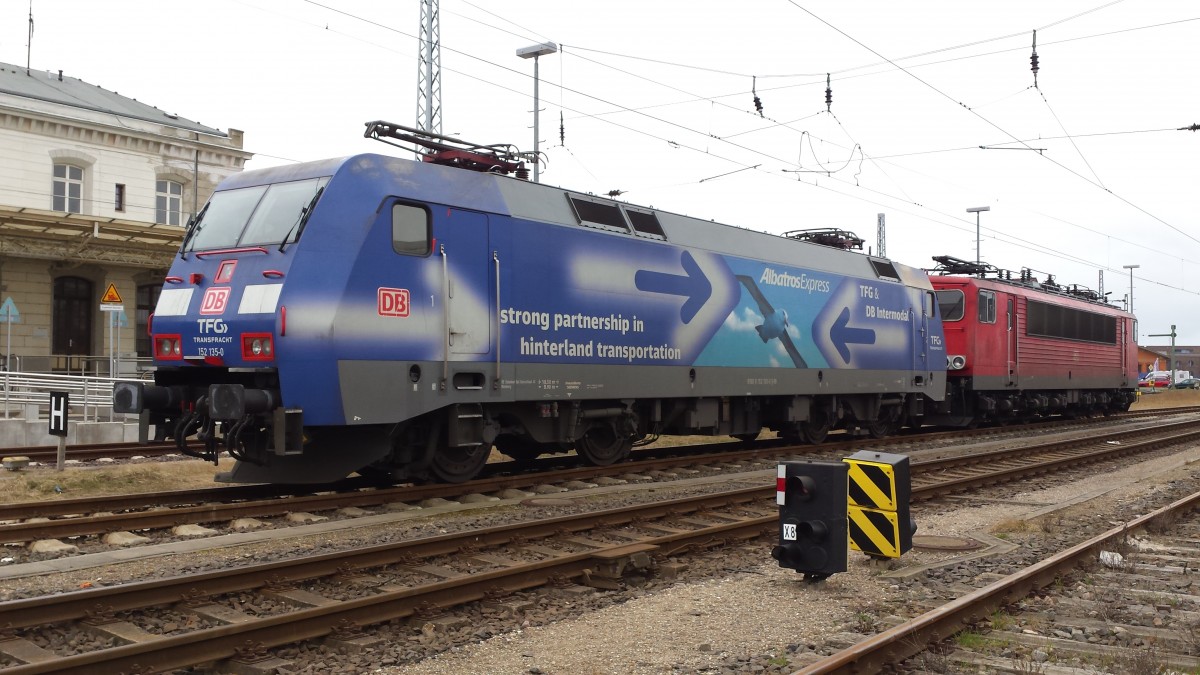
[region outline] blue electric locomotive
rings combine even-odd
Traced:
[[[209,460],[226,450],[239,460],[225,481],[324,482],[356,472],[404,479],[462,481],[477,475],[493,447],[517,460],[571,450],[600,466],[625,459],[634,443],[659,434],[720,434],[753,439],[763,427],[816,443],[832,428],[854,428],[881,436],[922,415],[924,400],[944,400],[946,361],[935,296],[924,272],[882,258],[805,241],[807,234],[777,237],[522,180],[524,156],[501,147],[455,146],[447,139],[376,121],[366,134],[430,147],[420,162],[369,154],[241,173],[226,179],[190,225],[151,320],[156,381],[116,385],[115,410],[138,414],[158,438],[201,439]]]

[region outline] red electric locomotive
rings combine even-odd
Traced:
[[[1040,282],[1028,268],[1016,275],[984,263],[974,263],[947,256],[936,256],[937,267],[929,272],[936,293],[944,329],[948,392],[944,401],[926,409],[925,424],[966,426],[981,422],[1024,421],[1054,415],[1073,417],[1126,411],[1136,398],[1138,377],[1135,316],[1112,306],[1091,289],[1057,285],[1051,275]]]

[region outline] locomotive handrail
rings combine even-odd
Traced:
[[[259,252],[265,254],[269,253],[266,248],[259,246],[253,246],[251,247],[246,247],[210,250],[205,251],[195,252],[194,255],[199,258],[203,258],[207,256],[218,255],[225,255],[238,253]]]
[[[448,364],[450,356],[450,300],[448,270],[448,257],[445,251],[444,244],[440,244],[438,249],[442,259],[443,321],[443,367],[440,385],[440,391],[445,392],[448,380]]]
[[[500,350],[501,330],[500,312],[501,306],[501,294],[500,287],[501,281],[499,256],[497,251],[493,250],[492,257],[495,264],[496,300],[495,327],[495,349],[496,353],[495,366],[495,375],[493,383],[493,390],[498,390],[500,385],[501,371],[501,354]]]

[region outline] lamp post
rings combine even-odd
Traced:
[[[1133,314],[1133,270],[1141,267],[1137,263],[1132,265],[1123,265],[1123,268],[1129,270],[1130,280],[1129,303],[1129,312]]]
[[[976,214],[977,226],[977,250],[976,263],[981,263],[980,245],[980,219],[979,212],[990,211],[990,206],[983,206],[981,207],[976,207],[968,208],[966,212]]]
[[[540,56],[556,53],[558,49],[557,45],[551,41],[516,50],[516,55],[524,59],[534,58],[534,179],[535,183],[539,182],[540,169],[539,146],[539,81],[538,60]]]

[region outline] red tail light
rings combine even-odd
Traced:
[[[251,361],[269,361],[274,359],[274,353],[273,336],[269,333],[248,333],[242,335],[242,356],[244,360]]]
[[[182,360],[181,343],[181,336],[177,334],[173,335],[153,335],[154,357],[160,360]]]

